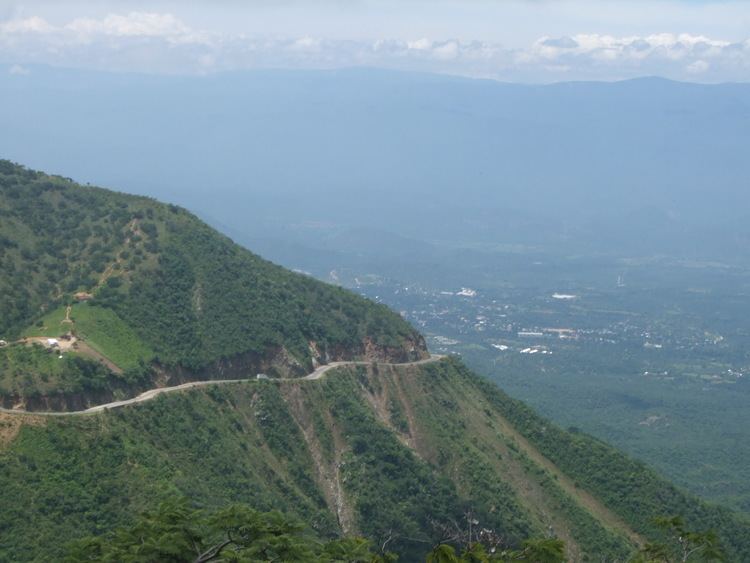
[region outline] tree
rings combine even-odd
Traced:
[[[441,544],[435,547],[427,556],[427,563],[507,563],[518,562],[541,563],[565,563],[564,544],[560,539],[546,539],[527,540],[520,550],[506,550],[498,552],[488,552],[482,543],[476,542],[466,547],[462,552],[460,556],[456,554],[455,548],[447,544]]]
[[[632,563],[678,563],[696,562],[707,563],[722,562],[726,560],[726,556],[716,533],[712,530],[701,532],[690,531],[686,527],[682,518],[678,516],[663,517],[656,520],[656,525],[666,533],[666,541],[659,543],[648,543],[633,560]]]
[[[524,542],[520,551],[514,552],[510,552],[504,555],[505,559],[499,559],[502,561],[525,561],[537,563],[561,563],[565,562],[564,541],[553,538],[545,538],[543,539],[531,539]]]
[[[426,563],[461,563],[461,559],[457,555],[454,548],[447,544],[439,544],[432,549],[428,554],[426,559]]]
[[[305,527],[277,511],[263,513],[243,505],[233,505],[213,513],[191,507],[188,499],[178,498],[165,501],[152,511],[145,512],[130,526],[124,527],[104,536],[84,538],[70,545],[67,562],[92,561],[126,563],[207,563],[212,561],[251,562],[290,561],[352,563],[387,563],[394,560],[390,555],[380,556],[371,553],[369,541],[359,538],[344,538],[323,544],[303,532]]]
[[[427,563],[488,563],[495,562],[502,563],[520,561],[539,563],[563,563],[565,559],[564,541],[554,538],[532,539],[524,541],[520,549],[513,549],[498,531],[481,526],[472,510],[465,513],[463,522],[442,523],[433,521],[432,525],[439,533],[441,540],[427,556]],[[459,556],[454,546],[464,547]]]
[[[339,563],[392,563],[398,559],[394,554],[388,553],[381,555],[373,555],[370,548],[370,542],[365,539],[357,537],[348,537],[337,540],[330,541],[324,546],[322,554],[324,560]]]

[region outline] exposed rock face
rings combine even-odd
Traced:
[[[364,342],[364,359],[381,362],[392,363],[400,363],[420,360],[429,357],[429,353],[423,336],[415,333],[414,337],[405,340],[401,346],[395,347],[381,346],[368,339]]]

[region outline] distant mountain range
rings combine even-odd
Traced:
[[[0,154],[66,175],[179,202],[245,243],[263,237],[327,250],[351,229],[371,229],[438,245],[512,244],[563,252],[590,252],[623,255],[665,254],[677,257],[747,261],[750,164],[745,154],[750,138],[750,84],[696,85],[649,78],[613,83],[572,83],[532,86],[440,76],[361,69],[342,71],[264,71],[195,77],[127,75],[31,67],[28,76],[1,71]]]

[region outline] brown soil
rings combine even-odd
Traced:
[[[27,415],[21,416],[8,414],[0,412],[0,446],[4,447],[9,445],[15,438],[23,425],[42,426],[46,424],[45,419],[39,416]]]

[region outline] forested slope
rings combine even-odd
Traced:
[[[8,346],[0,351],[0,394],[7,405],[68,407],[154,384],[203,377],[254,377],[260,370],[290,376],[306,374],[317,361],[360,358],[392,360],[419,359],[427,354],[421,336],[395,313],[347,291],[283,269],[239,247],[183,209],[152,200],[85,186],[0,161],[0,339],[10,343],[29,336],[20,346]],[[68,335],[73,343],[60,362],[29,344]]]
[[[585,435],[570,435],[538,417],[451,359],[433,364],[407,367],[364,366],[332,370],[320,381],[248,381],[164,396],[150,402],[97,415],[52,419],[32,416],[4,415],[0,464],[0,482],[5,510],[0,515],[0,560],[50,560],[65,552],[61,539],[102,533],[133,518],[134,514],[180,492],[203,506],[218,507],[230,502],[244,502],[260,510],[277,508],[302,518],[319,537],[358,533],[379,541],[393,536],[390,546],[406,561],[416,560],[441,538],[441,527],[462,521],[468,512],[483,526],[497,531],[510,546],[526,538],[553,535],[565,540],[569,560],[625,560],[644,540],[660,538],[652,523],[653,517],[680,512],[694,529],[717,528],[734,562],[748,560],[750,525],[736,515],[707,505],[675,489],[646,468]]]

